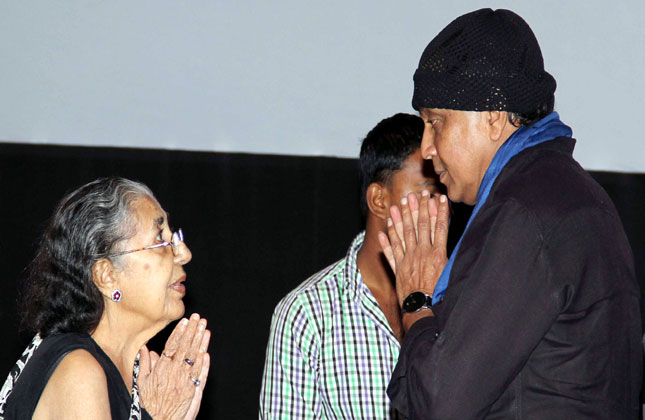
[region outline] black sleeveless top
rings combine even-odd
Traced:
[[[27,363],[14,386],[7,400],[5,408],[5,420],[15,420],[31,419],[41,395],[52,374],[62,359],[69,353],[75,350],[83,349],[89,352],[99,363],[103,369],[106,376],[111,415],[113,420],[126,420],[130,418],[132,397],[115,365],[92,338],[86,333],[68,333],[64,334],[55,334],[44,339]],[[141,420],[153,420],[145,410],[141,408]]]

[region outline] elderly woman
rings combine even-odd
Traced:
[[[205,320],[195,314],[179,322],[167,342],[161,357],[146,348],[145,343],[170,323],[184,315],[185,275],[183,265],[191,260],[191,252],[183,241],[181,229],[173,233],[169,228],[167,215],[146,185],[120,178],[105,178],[85,185],[63,198],[49,223],[32,264],[24,296],[24,321],[37,335],[9,375],[0,393],[0,418],[13,419],[194,419],[198,411],[209,367],[207,348],[210,336]]]

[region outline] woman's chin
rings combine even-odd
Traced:
[[[172,308],[169,312],[168,316],[169,320],[169,322],[175,321],[182,317],[184,315],[185,311],[185,306],[182,300],[178,298],[177,302],[174,303]]]

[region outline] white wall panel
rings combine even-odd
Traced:
[[[398,111],[411,112],[412,76],[423,48],[438,31],[459,14],[484,6],[511,7],[529,22],[542,45],[547,69],[557,78],[556,107],[564,121],[572,126],[579,141],[575,156],[587,169],[645,172],[645,139],[641,127],[645,78],[641,77],[645,66],[645,2],[638,0],[612,2],[590,1],[429,1],[351,0],[301,1],[204,1],[150,0],[146,1],[6,0],[0,4],[0,141],[307,155],[357,156],[361,139],[377,121]]]

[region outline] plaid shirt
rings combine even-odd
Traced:
[[[356,255],[364,240],[364,231],[353,242],[346,257],[311,277],[281,300],[274,312],[267,350],[260,400],[260,419],[397,419],[386,393],[386,389],[398,358],[400,346],[376,300],[362,280],[356,262]]]

